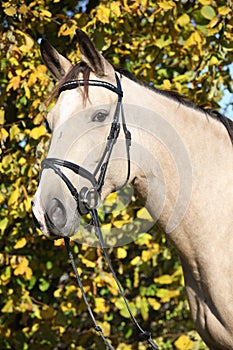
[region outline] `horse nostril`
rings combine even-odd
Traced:
[[[65,208],[61,201],[55,198],[53,199],[52,200],[50,205],[47,209],[47,214],[50,221],[54,226],[54,227],[58,229],[62,229],[65,225],[67,221],[67,217]]]

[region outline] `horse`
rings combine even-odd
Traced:
[[[232,223],[233,201],[233,122],[215,111],[202,109],[176,93],[160,90],[140,82],[127,70],[114,68],[96,48],[90,38],[81,30],[77,28],[76,35],[81,55],[81,61],[74,66],[44,38],[41,43],[41,53],[46,66],[58,82],[54,94],[60,92],[55,105],[48,113],[47,120],[51,130],[52,136],[47,158],[43,161],[39,185],[33,200],[32,209],[36,224],[47,238],[71,237],[76,233],[80,225],[80,218],[92,208],[96,208],[110,193],[129,183],[141,199],[143,204],[177,250],[182,264],[187,294],[191,312],[197,331],[211,350],[233,350],[233,278],[232,269],[233,247]]]

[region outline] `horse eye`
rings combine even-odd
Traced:
[[[92,121],[102,122],[106,119],[107,115],[108,115],[106,111],[98,111],[94,116],[92,119]]]

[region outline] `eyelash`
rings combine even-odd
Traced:
[[[108,113],[104,111],[100,111],[96,113],[92,119],[92,121],[102,122],[105,121],[106,118],[108,114],[106,114]]]

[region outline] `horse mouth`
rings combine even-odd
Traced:
[[[79,221],[78,217],[76,217],[68,223],[61,229],[60,229],[53,224],[50,219],[47,213],[46,212],[44,216],[45,218],[45,222],[46,228],[41,231],[49,238],[49,239],[54,240],[67,237],[71,237],[74,236],[78,229],[79,225]]]

